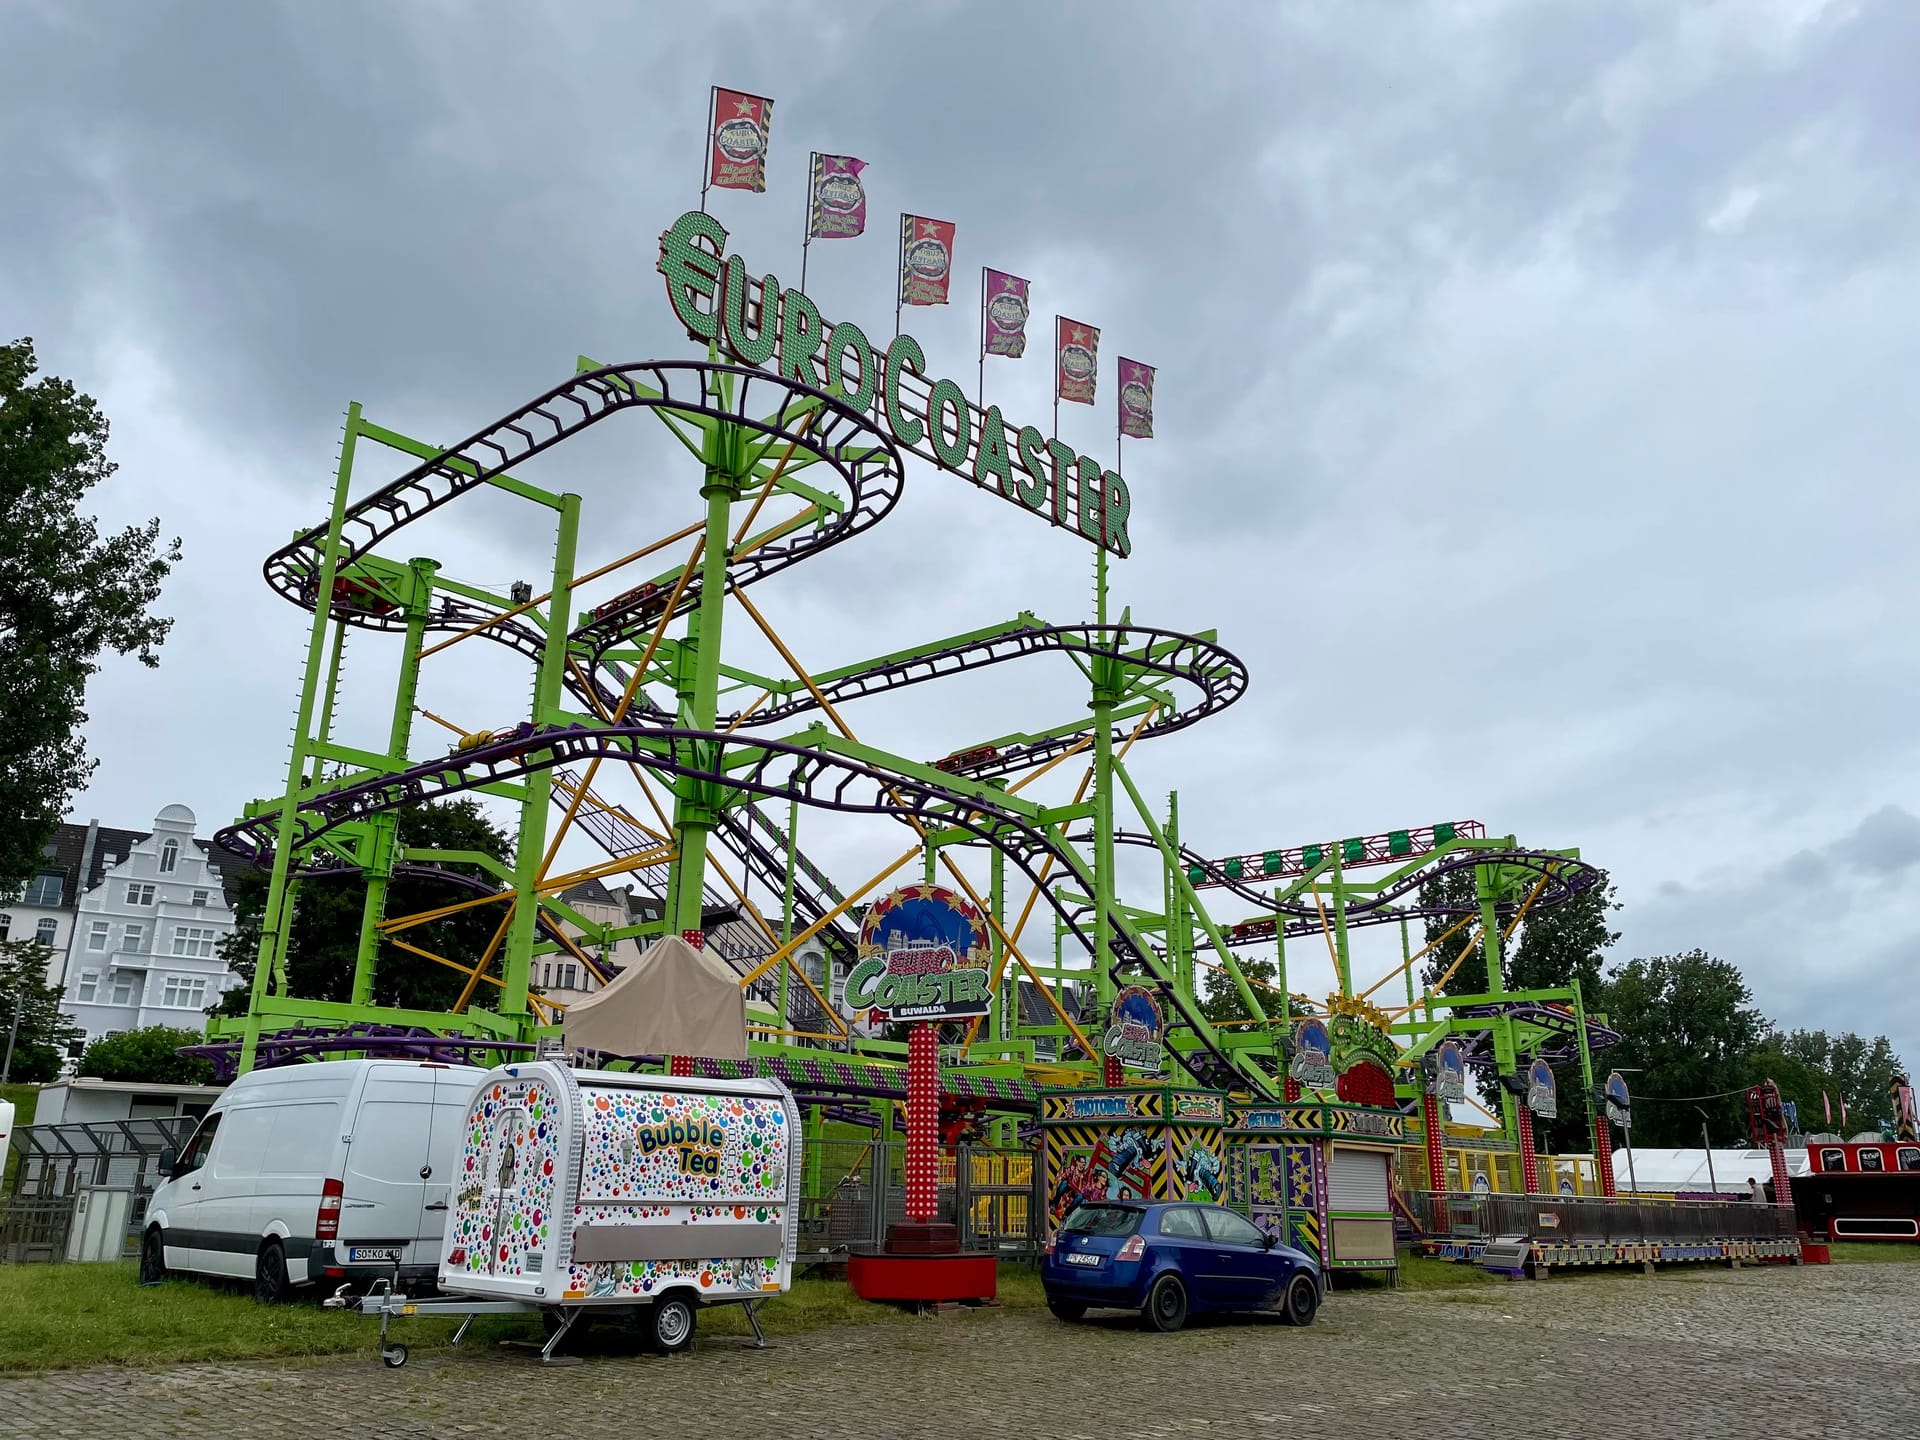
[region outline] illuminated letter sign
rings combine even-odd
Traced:
[[[693,340],[717,344],[744,366],[776,367],[781,376],[834,394],[851,408],[872,414],[900,447],[1124,559],[1130,552],[1130,496],[1120,475],[1030,426],[1018,426],[994,409],[982,414],[955,381],[926,375],[924,350],[904,332],[878,356],[858,327],[825,321],[812,301],[797,289],[782,289],[775,275],[752,277],[739,257],[726,256],[727,230],[709,214],[689,211],[661,235],[658,263],[674,313]]]
[[[895,1022],[942,1021],[986,1015],[991,1007],[986,924],[974,908],[947,890],[928,884],[899,889],[877,901],[861,926],[857,962],[846,980],[846,1002],[855,1013],[877,1013]]]

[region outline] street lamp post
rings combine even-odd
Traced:
[[[1717,1201],[1718,1196],[1717,1181],[1714,1175],[1711,1144],[1709,1136],[1708,1117],[1703,1108],[1696,1105],[1695,1109],[1702,1116],[1702,1133],[1711,1188]]]

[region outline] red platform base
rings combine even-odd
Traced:
[[[847,1259],[847,1276],[851,1289],[863,1300],[881,1302],[933,1302],[994,1299],[997,1294],[997,1258],[990,1253],[968,1253],[941,1255],[904,1255],[855,1251]]]

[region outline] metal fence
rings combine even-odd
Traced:
[[[1792,1208],[1749,1202],[1702,1202],[1600,1197],[1412,1191],[1402,1194],[1412,1218],[1427,1238],[1474,1241],[1513,1236],[1575,1244],[1683,1244],[1715,1241],[1790,1239],[1797,1231]]]
[[[122,1254],[135,1254],[148,1200],[159,1183],[158,1162],[163,1154],[184,1147],[199,1122],[195,1116],[178,1116],[18,1127],[11,1141],[20,1158],[10,1195],[0,1199],[0,1259],[15,1262],[63,1259],[77,1196],[84,1189],[117,1189],[131,1192]]]
[[[889,1226],[905,1221],[904,1142],[876,1138],[866,1141],[834,1138],[816,1142],[807,1152],[799,1251],[802,1261],[838,1260],[851,1248],[882,1246]],[[1044,1228],[1035,1223],[1045,1212],[1037,1153],[1023,1148],[963,1146],[941,1156],[936,1218],[955,1225],[965,1248],[993,1250],[1011,1259],[1036,1257],[1045,1243]]]

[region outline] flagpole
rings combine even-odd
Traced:
[[[1056,315],[1055,360],[1055,391],[1053,399],[1053,413],[1052,438],[1057,441],[1059,437],[1058,431],[1060,368],[1060,351],[1061,317]],[[1056,474],[1056,487],[1060,479]]]
[[[902,211],[899,232],[899,253],[897,258],[896,309],[896,320],[895,341],[900,337],[906,270],[905,258],[906,254],[907,214]]]
[[[717,104],[717,85],[712,85],[710,89],[708,118],[704,137],[702,167],[702,180],[700,194],[700,212],[704,214],[706,209],[707,195],[710,185],[715,111]]]
[[[812,230],[813,211],[818,181],[818,164],[819,152],[810,152],[809,169],[809,182],[803,220],[803,257],[799,288],[803,295],[806,290],[808,259]]]
[[[983,265],[981,275],[979,377],[976,401],[976,406],[984,412],[984,369],[985,347],[987,336],[987,299],[985,290],[987,270]]]

